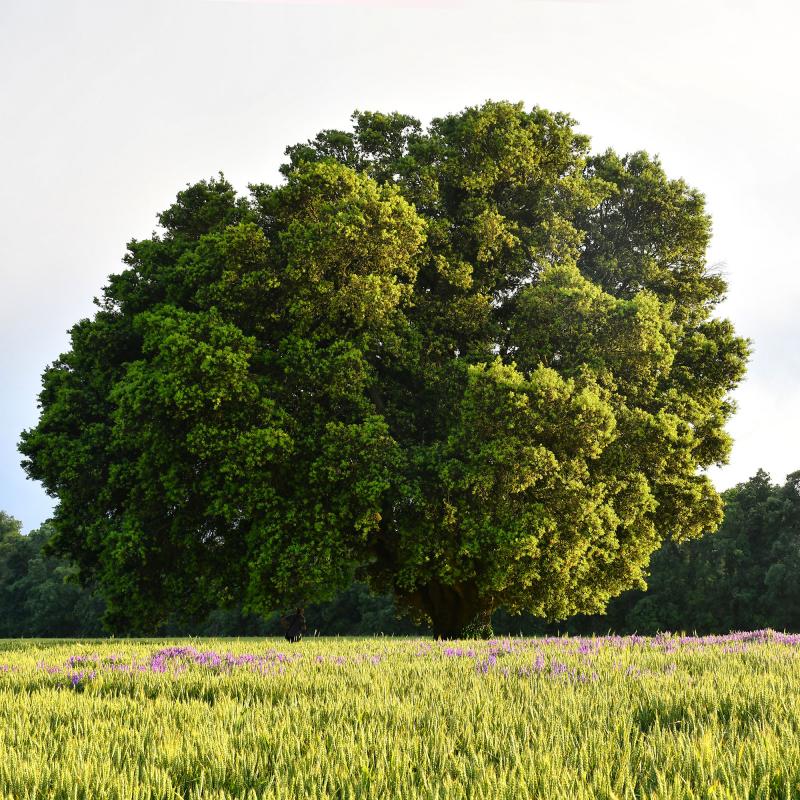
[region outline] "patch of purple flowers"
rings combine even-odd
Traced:
[[[469,659],[480,676],[492,673],[506,677],[532,678],[536,676],[579,683],[598,681],[596,657],[611,650],[608,663],[613,671],[630,679],[673,675],[678,668],[673,661],[654,672],[643,669],[623,656],[623,651],[646,651],[668,653],[714,648],[721,653],[735,655],[748,652],[754,647],[767,644],[793,648],[800,646],[800,634],[787,634],[766,629],[722,635],[693,636],[665,633],[652,637],[634,636],[516,638],[491,639],[484,643],[416,641],[415,657],[440,659],[446,661]],[[281,674],[304,657],[300,651],[288,654],[273,649],[257,654],[237,654],[183,645],[160,647],[143,659],[116,653],[105,655],[81,653],[69,656],[63,663],[53,665],[40,660],[35,664],[38,670],[57,677],[54,684],[79,688],[102,672],[115,672],[133,675],[150,674],[166,674],[176,677],[190,671],[200,670],[212,674],[225,675],[241,669],[264,675]],[[331,654],[308,656],[315,664],[339,667],[362,664],[377,666],[384,661],[386,654],[365,652],[347,656]],[[514,655],[531,659],[525,665],[508,664],[505,659]],[[0,664],[0,675],[18,670],[16,666]]]
[[[496,654],[490,653],[487,658],[480,662],[476,667],[476,672],[481,674],[485,674],[489,672],[490,668],[492,668],[496,665],[497,658]]]
[[[71,672],[67,672],[66,677],[73,688],[77,688],[84,685],[86,681],[93,680],[96,676],[96,671],[75,671]]]

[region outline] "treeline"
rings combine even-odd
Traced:
[[[0,637],[98,636],[105,634],[101,621],[104,605],[101,599],[76,584],[76,569],[61,559],[45,554],[43,547],[51,535],[50,526],[46,523],[26,536],[21,534],[21,523],[0,510]]]
[[[725,517],[719,532],[683,544],[668,542],[652,557],[647,591],[631,591],[612,601],[606,615],[576,617],[553,625],[527,615],[511,617],[500,608],[491,620],[496,634],[591,633],[654,633],[667,630],[705,633],[764,628],[799,631],[800,623],[800,471],[789,476],[783,485],[774,485],[766,473],[760,470],[752,479],[724,493]],[[42,550],[51,533],[48,523],[24,537],[19,522],[0,511],[0,637],[106,636],[102,621],[104,606],[101,598],[75,583],[75,570],[70,564]],[[323,635],[402,635],[430,633],[397,616],[391,597],[373,596],[363,584],[355,583],[331,602],[306,608],[308,630]],[[191,625],[173,620],[162,630],[163,635],[262,636],[281,634],[278,612],[267,618],[246,615],[239,609],[220,609]]]

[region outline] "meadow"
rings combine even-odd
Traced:
[[[237,798],[507,798],[800,798],[800,636],[759,631],[713,637],[674,636],[523,639],[445,642],[397,638],[312,638],[293,645],[277,639],[0,641],[0,798],[106,798],[110,799]]]

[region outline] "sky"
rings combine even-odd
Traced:
[[[800,466],[800,249],[797,245],[800,205],[800,47],[800,3],[763,0],[303,0],[0,0],[0,508],[34,529],[50,515],[54,501],[22,472],[17,446],[20,432],[38,422],[37,397],[43,368],[68,348],[68,328],[93,312],[92,298],[99,294],[109,274],[120,271],[127,241],[151,235],[157,216],[186,184],[222,172],[243,194],[249,182],[276,182],[285,147],[312,137],[323,128],[346,127],[353,110],[403,111],[425,121],[489,99],[519,101],[569,113],[592,139],[592,149],[658,153],[668,174],[704,191],[715,229],[708,260],[726,275],[731,289],[721,310],[754,345],[748,375],[734,395],[739,409],[727,428],[736,441],[728,465],[709,471],[717,487],[724,490],[765,468],[777,483]]]

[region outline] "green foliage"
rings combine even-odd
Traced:
[[[618,610],[612,609],[618,626],[643,632],[663,630],[682,630],[704,632],[771,628],[800,631],[800,589],[797,582],[800,562],[800,473],[789,474],[783,486],[773,485],[765,472],[760,470],[752,479],[724,493],[725,516],[718,532],[684,544],[667,543],[653,558],[648,592],[643,595],[638,592],[620,598]]]
[[[576,616],[556,625],[549,625],[526,614],[512,615],[502,609],[494,615],[494,626],[497,632],[535,634],[566,632],[582,634],[607,632],[653,634],[664,631],[684,631],[704,634],[768,628],[798,632],[800,628],[800,597],[796,577],[800,570],[800,473],[791,473],[782,486],[773,485],[765,472],[760,470],[751,479],[723,493],[725,506],[724,519],[718,531],[687,542],[666,541],[651,559],[646,591],[638,590],[627,592],[610,602],[606,614]]]
[[[568,632],[578,634],[631,633],[654,634],[665,630],[710,633],[768,628],[800,632],[800,593],[795,576],[800,572],[800,472],[788,476],[783,486],[773,485],[767,474],[760,470],[752,479],[724,493],[725,516],[718,532],[685,542],[666,541],[650,560],[647,591],[633,590],[611,600],[606,614],[573,616],[560,623],[549,623],[528,613],[518,614],[501,607],[490,618],[480,614],[464,626],[465,637],[484,638],[494,630],[498,633],[536,635]],[[27,537],[19,535],[19,523],[0,513],[0,636],[54,636],[99,634],[102,601],[73,583],[75,567],[42,552],[53,529],[47,523]],[[330,600],[306,607],[307,628],[322,635],[405,635],[426,633],[426,629],[398,616],[398,609],[391,595],[374,595],[364,583],[355,582]],[[213,609],[204,619],[188,622],[173,612],[159,632],[167,635],[238,636],[282,635],[278,612],[263,618],[243,613],[241,607]]]
[[[733,409],[728,394],[743,374],[748,345],[712,314],[726,286],[704,263],[710,225],[700,193],[666,176],[658,162],[645,154],[589,156],[589,141],[568,116],[506,103],[490,103],[433,121],[427,130],[405,114],[355,113],[353,131],[325,131],[306,144],[289,147],[284,186],[251,185],[250,198],[238,198],[223,177],[188,187],[160,217],[163,233],[129,245],[125,271],[110,278],[95,315],[72,328],[72,348],[44,372],[40,423],[21,438],[26,470],[58,498],[53,551],[76,560],[82,580],[96,581],[109,603],[109,622],[119,628],[158,629],[175,609],[197,620],[221,604],[263,615],[277,607],[326,601],[361,576],[378,594],[391,594],[415,622],[431,621],[436,635],[455,636],[499,606],[552,618],[602,611],[610,598],[640,584],[651,554],[665,539],[688,540],[719,523],[722,503],[701,468],[726,459],[730,443],[722,427]]]
[[[52,527],[47,523],[26,536],[21,535],[21,523],[0,511],[0,637],[35,636],[92,636],[102,633],[101,617],[103,602],[89,591],[80,587],[75,579],[76,568],[66,560],[47,555],[42,547],[52,534]]]
[[[20,532],[20,522],[0,511],[0,637],[34,637],[99,636],[107,633],[101,621],[106,605],[101,597],[76,582],[76,567],[66,560],[47,554],[47,545],[54,532],[49,522],[24,537]],[[365,584],[356,581],[329,601],[308,606],[305,613],[309,631],[325,635],[407,635],[424,632],[425,628],[399,618],[392,597],[373,595]],[[238,606],[212,609],[203,619],[188,620],[174,608],[157,632],[163,635],[228,636],[279,636],[283,633],[278,612],[263,617],[246,613]],[[117,628],[117,634],[128,635],[136,630]]]

